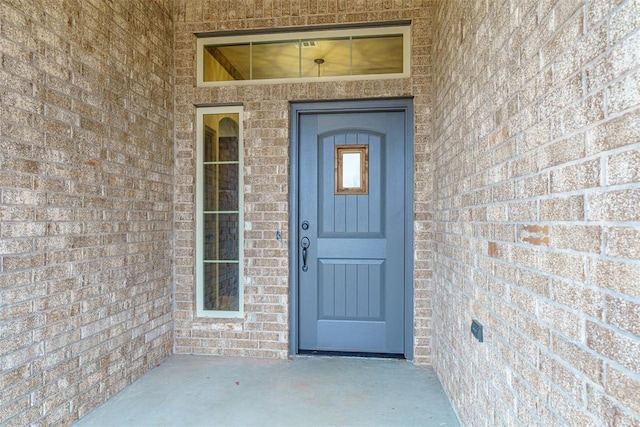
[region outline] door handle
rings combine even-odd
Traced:
[[[308,271],[307,258],[308,253],[308,249],[310,245],[310,241],[307,237],[303,237],[301,241],[302,251],[302,258],[303,264],[302,268],[303,272],[304,272]]]

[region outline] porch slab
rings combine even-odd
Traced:
[[[460,426],[458,420],[432,368],[414,365],[407,361],[383,359],[309,356],[283,360],[243,359],[177,355],[170,358],[78,421],[76,427],[101,426],[389,426]]]

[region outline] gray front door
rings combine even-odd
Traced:
[[[408,203],[405,199],[406,171],[412,171],[406,163],[405,148],[407,130],[404,111],[317,112],[299,115],[297,260],[298,308],[298,350],[405,354],[405,283],[407,279],[405,267],[405,210]],[[337,153],[351,146],[358,147],[359,156],[366,156],[367,162],[356,163],[353,177],[356,189],[345,194],[336,187],[338,176]]]

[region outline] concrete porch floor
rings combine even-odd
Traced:
[[[297,357],[291,360],[271,360],[239,359],[181,355],[170,358],[78,421],[76,427],[101,426],[369,426],[459,426],[459,422],[434,372],[430,367],[416,366],[409,362],[397,360],[319,356]]]

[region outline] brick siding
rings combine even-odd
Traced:
[[[366,1],[224,2],[213,7],[210,1],[199,0],[178,0],[174,2],[175,27],[177,156],[176,163],[176,314],[176,353],[182,353],[279,358],[286,358],[289,352],[288,211],[289,189],[289,101],[414,96],[415,119],[415,203],[416,207],[415,238],[415,332],[414,360],[419,363],[430,363],[431,307],[430,295],[431,283],[429,206],[430,202],[429,143],[430,133],[430,62],[432,23],[432,9],[423,1]],[[405,79],[310,83],[258,84],[222,87],[195,88],[195,33],[235,30],[389,21],[412,20],[412,48],[413,78]],[[220,104],[241,102],[244,108],[245,210],[245,318],[238,320],[195,318],[194,241],[195,104]],[[275,240],[277,230],[283,230],[283,242]]]
[[[640,1],[458,1],[439,1],[435,11],[434,64],[434,143],[433,149],[434,193],[434,310],[433,363],[465,425],[640,425],[640,174]],[[475,340],[469,331],[472,318],[484,323],[484,344]]]
[[[0,425],[67,425],[136,379],[172,352],[172,267],[173,171],[174,159],[172,23],[168,1],[90,0],[47,1],[41,0],[1,1],[0,6]]]
[[[288,259],[289,101],[414,96],[415,116],[415,296],[415,362],[433,364],[464,425],[640,425],[640,91],[640,0],[529,0],[515,1],[413,0],[213,1],[197,0],[0,0],[0,425],[68,425],[174,352],[282,358],[288,355]],[[195,32],[412,20],[412,78],[391,80],[274,84],[205,88],[195,87]],[[194,318],[194,184],[195,104],[243,103],[245,140],[245,319],[234,320]],[[474,340],[469,330],[472,318],[484,324],[484,343]],[[274,239],[278,228],[284,232],[284,243]]]

